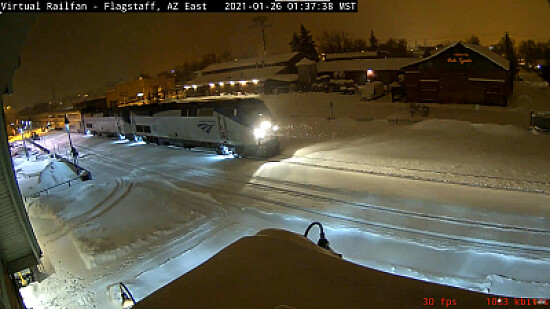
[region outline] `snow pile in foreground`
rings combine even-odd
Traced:
[[[83,183],[79,187],[71,188],[44,197],[29,206],[29,216],[34,217],[55,219],[59,229],[47,234],[44,239],[52,241],[69,233],[79,253],[87,268],[91,268],[111,262],[119,262],[124,258],[150,249],[168,239],[176,238],[180,235],[190,235],[204,226],[224,217],[224,213],[218,203],[208,195],[194,192],[177,186],[167,181],[145,178],[140,179],[127,179],[99,184],[95,183]]]
[[[27,308],[96,308],[94,299],[96,296],[96,292],[90,289],[86,289],[86,285],[82,281],[83,278],[72,273],[61,266],[57,266],[54,273],[39,283],[34,282],[26,287],[20,289],[21,295]],[[60,295],[69,295],[76,296],[70,306],[61,299]]]

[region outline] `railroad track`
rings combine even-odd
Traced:
[[[295,190],[301,184],[278,182],[268,179],[257,178],[249,180],[227,175],[216,171],[209,171],[188,166],[177,166],[180,170],[191,172],[197,176],[191,181],[185,177],[174,176],[143,166],[110,157],[93,149],[94,154],[104,162],[135,169],[139,168],[151,174],[161,176],[179,182],[185,182],[231,196],[242,198],[269,205],[275,205],[323,218],[327,218],[362,226],[373,232],[393,235],[398,234],[408,239],[435,244],[451,244],[467,249],[475,248],[505,254],[513,253],[518,256],[533,258],[548,258],[550,254],[550,233],[549,229],[495,223],[415,212],[378,205],[366,204],[328,196],[326,188],[310,188],[304,192],[303,184],[301,190]],[[424,230],[408,227],[411,222],[416,226],[429,226],[433,230]],[[219,187],[220,179],[234,187]],[[454,229],[463,235],[454,235],[446,232]],[[148,160],[148,162],[166,165],[163,161]],[[236,190],[235,186],[242,188],[251,188],[255,190]],[[512,240],[507,243],[501,239]],[[212,178],[214,182],[205,181]],[[287,197],[292,195],[291,202]]]
[[[550,182],[539,180],[516,179],[498,176],[480,175],[447,171],[439,171],[422,169],[399,167],[384,165],[373,165],[365,163],[305,157],[295,157],[290,159],[278,160],[270,160],[270,162],[312,167],[351,172],[391,177],[413,180],[426,181],[449,184],[461,185],[471,187],[486,188],[502,190],[543,194],[550,195],[550,191],[541,187],[550,186]],[[322,162],[365,166],[370,168],[365,169],[324,164]],[[456,180],[460,177],[469,178],[475,181],[470,181]],[[490,181],[500,181],[508,183],[509,185],[497,184]],[[447,179],[431,176],[429,174],[436,175],[447,176]],[[386,171],[380,171],[381,168]]]

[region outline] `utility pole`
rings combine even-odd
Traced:
[[[267,55],[267,46],[265,32],[265,28],[271,27],[272,25],[267,23],[268,17],[266,16],[259,16],[252,19],[253,23],[253,28],[260,28],[261,30],[263,46],[263,55]]]
[[[513,44],[511,40],[510,39],[508,32],[505,32],[505,36],[506,48],[508,59],[510,62],[511,82],[511,90],[513,93],[513,84],[514,78],[515,80],[517,76],[516,67],[516,63],[515,54],[513,48]]]

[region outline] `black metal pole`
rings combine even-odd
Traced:
[[[71,156],[73,159],[73,163],[75,163],[74,161],[76,160],[75,155],[75,150],[73,146],[72,140],[70,134],[70,124],[68,119],[66,115],[65,116],[65,124],[68,135],[70,146]]]
[[[24,125],[21,131],[21,133],[23,144],[24,149],[27,161],[29,160],[29,155],[27,149],[25,140],[24,135],[24,127],[25,129]]]

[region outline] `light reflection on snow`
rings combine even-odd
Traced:
[[[146,145],[146,142],[142,141],[138,142],[134,142],[128,143],[129,148],[130,147],[142,145]]]

